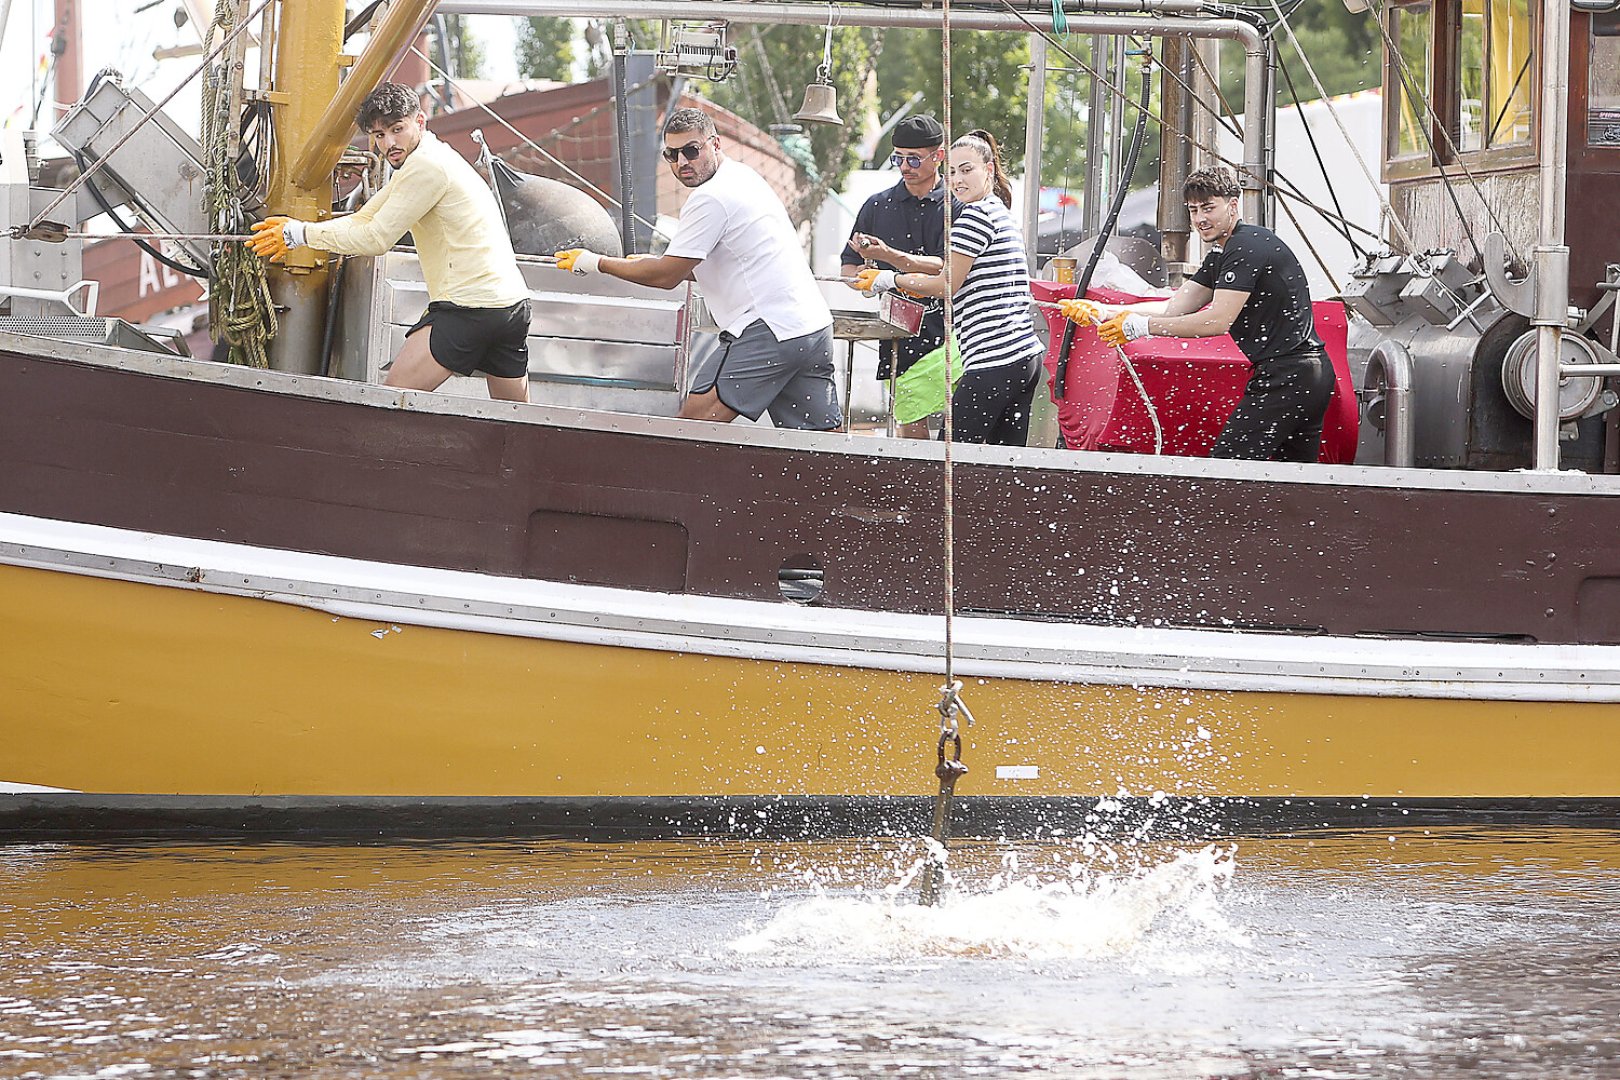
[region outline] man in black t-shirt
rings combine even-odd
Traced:
[[[893,128],[891,163],[899,169],[901,182],[868,198],[857,213],[852,235],[841,256],[841,276],[851,280],[869,259],[880,268],[900,272],[936,272],[942,267],[945,242],[943,199],[947,196],[940,175],[944,136],[943,126],[931,116],[910,116]],[[880,343],[878,379],[886,381],[905,372],[914,362],[940,346],[944,339],[943,310],[931,303],[915,336]],[[928,439],[928,426],[925,420],[899,426],[902,437]]]
[[[1247,388],[1211,451],[1211,457],[1306,462],[1319,461],[1323,419],[1334,393],[1334,371],[1314,330],[1308,282],[1296,257],[1271,230],[1239,221],[1239,186],[1223,167],[1192,172],[1183,188],[1193,226],[1211,249],[1201,266],[1166,302],[1117,310],[1098,327],[1104,341],[1116,347],[1146,335],[1195,338],[1229,333],[1253,365]]]

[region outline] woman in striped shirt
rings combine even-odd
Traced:
[[[951,147],[948,182],[959,202],[950,232],[950,280],[954,285],[954,330],[964,358],[964,372],[953,397],[953,437],[959,441],[1026,446],[1030,413],[1044,349],[1035,333],[1027,259],[1020,232],[1009,211],[1011,191],[995,140],[987,131],[975,130],[956,140]],[[866,270],[856,277],[857,288],[896,289],[919,296],[944,297],[947,288],[942,264],[940,270],[917,273]]]

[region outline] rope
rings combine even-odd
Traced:
[[[971,724],[971,717],[960,697],[961,683],[954,678],[954,482],[953,423],[954,391],[948,345],[954,338],[954,283],[952,279],[952,200],[948,192],[944,204],[945,248],[942,271],[945,281],[944,312],[947,363],[943,365],[944,397],[943,427],[944,681],[938,706],[940,721],[935,774],[940,783],[934,806],[931,859],[923,871],[918,902],[925,906],[937,905],[945,871],[945,846],[949,837],[950,813],[955,783],[968,769],[961,761],[961,740],[957,717],[960,711]],[[941,14],[943,68],[942,73],[942,116],[947,156],[952,142],[951,0],[943,0]],[[947,759],[946,746],[954,746],[954,755]]]
[[[242,242],[216,242],[212,250],[209,299],[211,335],[215,343],[226,342],[228,363],[259,369],[270,367],[266,344],[277,335],[277,319],[266,276],[266,263]],[[247,232],[248,218],[236,186],[232,147],[236,133],[236,120],[230,107],[235,65],[225,64],[212,68],[204,81],[203,110],[203,137],[208,209],[214,232],[210,238],[227,237],[234,239]],[[235,15],[233,0],[217,0],[214,20],[207,34],[211,38],[216,28],[230,27]],[[246,21],[230,30],[225,40],[229,41],[247,25]]]
[[[1275,0],[1270,0],[1273,9],[1277,12],[1279,21],[1299,57],[1313,85],[1322,99],[1369,185],[1378,195],[1382,209],[1389,214],[1389,222],[1409,252],[1415,252],[1419,249],[1383,196],[1377,179],[1371,172],[1337,110],[1332,104],[1313,67],[1296,37],[1287,17]]]
[[[1288,87],[1294,106],[1301,114],[1301,125],[1336,212],[1342,217],[1344,212],[1331,177],[1317,144],[1310,124],[1303,120],[1303,107],[1286,64],[1279,53],[1277,59],[1278,67]],[[1348,230],[1340,226],[1338,230],[1359,258],[1366,254]],[[1297,230],[1298,223],[1294,222]],[[1336,292],[1339,287],[1335,284]],[[1302,237],[1304,232],[1300,230]]]

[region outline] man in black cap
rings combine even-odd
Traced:
[[[841,275],[850,280],[866,264],[901,272],[938,272],[943,265],[945,238],[943,200],[946,195],[939,168],[943,159],[944,128],[933,116],[909,116],[893,127],[890,163],[900,171],[901,182],[868,198],[857,214],[852,235],[841,257]],[[886,341],[880,347],[878,378],[891,383],[919,359],[940,346],[944,340],[943,311],[931,305],[914,337]],[[927,419],[899,426],[902,437],[928,439]]]

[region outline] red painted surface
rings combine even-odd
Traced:
[[[1125,351],[1155,409],[1162,429],[1164,455],[1206,456],[1243,393],[1250,373],[1250,363],[1228,335],[1201,339],[1146,338],[1127,345]],[[1155,436],[1152,419],[1134,380],[1114,349],[1101,342],[1094,327],[1079,326],[1073,337],[1062,400],[1056,399],[1064,442],[1071,449],[1155,453]],[[1347,361],[1347,322],[1342,303],[1326,301],[1313,304],[1317,333],[1322,339],[1335,368],[1337,388],[1325,419],[1321,462],[1346,464],[1354,459],[1359,415]],[[1055,309],[1043,309],[1052,335],[1046,360],[1049,376],[1054,375],[1066,320]],[[1073,296],[1074,285],[1035,280],[1031,285],[1037,299],[1050,302]],[[1123,304],[1147,298],[1093,288],[1087,296],[1104,303]]]

